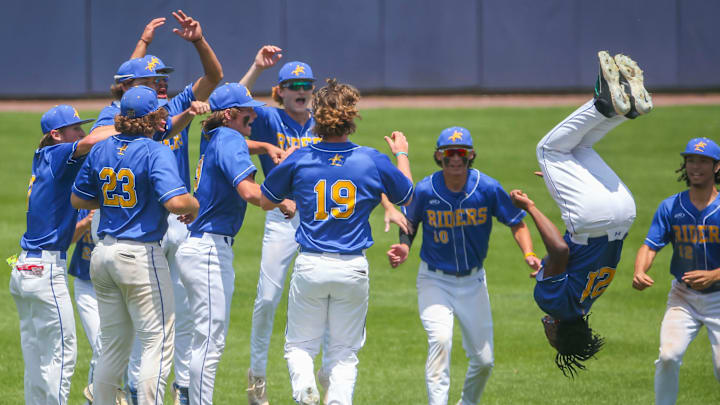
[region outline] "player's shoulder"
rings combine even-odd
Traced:
[[[663,211],[670,212],[675,208],[682,209],[682,200],[689,191],[685,190],[680,192],[679,192],[668,197],[661,201],[658,207],[658,211]]]

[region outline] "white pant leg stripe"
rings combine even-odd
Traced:
[[[207,354],[209,349],[209,345],[211,337],[212,317],[212,304],[210,288],[210,265],[212,254],[213,247],[211,247],[208,253],[207,272],[207,286],[208,308],[208,331],[205,352],[203,358],[202,367],[200,371],[200,394],[199,403],[202,403],[202,396],[204,391],[203,384],[205,365]]]
[[[61,360],[60,375],[58,391],[58,399],[62,402],[62,385],[64,369],[64,360],[65,348],[64,333],[61,313],[57,299],[54,289],[53,282],[53,269],[55,265],[51,264],[50,269],[50,285],[54,300],[56,309],[58,316],[60,326],[61,350]]]
[[[154,247],[151,246],[151,261],[153,268],[160,297],[161,310],[162,324],[162,331],[163,333],[161,351],[160,364],[157,383],[156,388],[155,400],[155,404],[158,404],[158,399],[160,400],[159,404],[162,404],[163,400],[162,398],[158,398],[159,388],[161,382],[163,370],[162,369],[164,350],[165,340],[166,342],[165,333],[164,304],[162,296],[162,293],[157,271],[154,260]]]

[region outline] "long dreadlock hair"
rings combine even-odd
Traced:
[[[556,345],[557,353],[555,359],[556,364],[566,377],[574,378],[578,370],[585,370],[585,365],[581,363],[594,357],[597,352],[601,349],[604,343],[604,339],[592,331],[588,324],[589,315],[570,321],[560,321],[557,326]]]

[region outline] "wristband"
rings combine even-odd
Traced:
[[[538,257],[537,256],[534,252],[530,251],[532,252],[529,252],[524,254],[524,258],[528,258],[530,256]]]
[[[204,38],[205,37],[201,36],[202,37],[194,41],[190,41],[194,44],[195,44],[200,41],[204,39]]]
[[[407,152],[406,152],[401,151],[394,154],[394,155],[397,159],[400,155],[404,155],[409,158],[409,156]]]

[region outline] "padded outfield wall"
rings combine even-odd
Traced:
[[[175,69],[169,85],[174,92],[201,75],[201,66],[192,45],[175,36],[171,29],[177,26],[169,11],[180,8],[200,21],[206,37],[222,62],[226,81],[239,81],[261,44],[277,44],[285,50],[283,61],[302,60],[311,64],[317,78],[332,76],[354,84],[363,91],[396,92],[515,92],[570,91],[587,89],[597,73],[595,54],[598,49],[629,53],[645,67],[648,87],[654,90],[699,90],[720,88],[720,23],[720,1],[708,0],[337,0],[194,0],[94,0],[28,0],[3,2],[4,20],[0,32],[5,44],[3,61],[0,65],[0,97],[74,97],[107,95],[115,70],[130,55],[146,23],[153,17],[166,16],[169,20],[157,34],[149,50]],[[264,74],[255,86],[256,92],[266,92],[276,79],[277,67]]]

